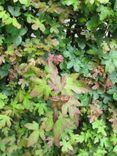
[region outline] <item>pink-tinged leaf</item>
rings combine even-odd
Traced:
[[[97,83],[95,83],[92,87],[93,90],[95,90],[99,89],[99,84]]]
[[[59,65],[58,64],[63,62],[63,60],[64,60],[62,55],[58,55],[50,54],[48,58],[48,61],[54,63],[55,65]]]
[[[112,88],[113,84],[111,80],[109,79],[107,79],[106,82],[106,87],[109,88],[107,89]]]
[[[57,93],[61,92],[62,88],[63,88],[63,84],[61,82],[61,78],[58,74],[58,68],[57,70],[56,66],[53,66],[55,65],[50,62],[48,63],[49,67],[49,73],[50,79],[48,83],[49,83],[49,85],[51,88],[53,90]]]
[[[117,116],[116,109],[115,108],[111,106],[110,110],[109,108],[110,113],[112,113],[111,118],[109,120],[112,124],[112,126],[113,130],[117,130]]]
[[[92,122],[93,122],[103,113],[101,109],[100,108],[99,104],[95,103],[95,104],[90,105],[90,112],[88,116],[91,123]]]
[[[70,117],[73,121],[74,119],[74,121],[76,124],[77,126],[79,122],[80,113],[79,106],[80,104],[78,100],[73,97],[71,97],[67,103],[62,106],[62,112],[64,116],[67,116],[68,113]]]
[[[50,60],[53,59],[54,56],[52,55],[49,61],[48,60],[49,71],[49,75],[50,79],[48,83],[49,83],[49,85],[53,91],[57,92],[55,93],[60,93],[64,95],[65,94],[69,95],[73,95],[73,92],[77,93],[77,94],[89,92],[91,90],[85,85],[87,84],[84,84],[77,80],[78,74],[76,73],[69,75],[66,74],[66,75],[59,76],[57,67],[53,64]]]
[[[47,139],[48,143],[47,143],[49,148],[51,148],[54,142],[54,138],[52,137],[48,137]]]
[[[117,116],[116,118],[112,118],[109,120],[112,124],[112,126],[113,130],[117,130]]]

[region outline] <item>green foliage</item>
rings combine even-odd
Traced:
[[[0,84],[1,82],[0,91],[0,156],[117,156],[117,66],[117,0],[33,0],[0,0]]]

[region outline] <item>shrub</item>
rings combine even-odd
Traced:
[[[0,91],[0,155],[3,156],[76,156],[117,156],[117,112],[116,108],[117,98],[117,37],[117,0],[44,0],[0,0],[0,49],[0,80],[1,84]]]

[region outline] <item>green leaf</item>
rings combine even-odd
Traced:
[[[81,93],[85,93],[90,91],[87,86],[80,81],[77,80],[78,75],[79,74],[76,73],[72,74],[68,76],[67,75],[66,84],[63,91],[65,92],[63,93],[66,93],[70,95],[74,94],[72,93],[74,92],[78,94]]]
[[[22,40],[22,37],[20,36],[18,36],[13,39],[13,43],[17,46],[21,44]]]
[[[114,13],[112,9],[108,7],[101,5],[103,6],[100,6],[97,10],[99,13],[100,20],[103,21],[107,18],[108,18],[114,15]]]
[[[72,151],[73,149],[73,148],[69,141],[66,141],[65,139],[61,141],[60,144],[62,147],[62,151],[64,152],[68,152],[69,150]]]
[[[33,121],[34,122],[25,124],[25,127],[29,129],[30,130],[38,130],[39,128],[39,124],[37,122]]]
[[[74,63],[74,67],[73,65],[75,71],[78,72],[80,71],[80,67],[81,68],[79,63],[77,62],[79,61],[75,61]]]
[[[14,26],[19,29],[21,28],[21,26],[18,22],[16,18],[14,17],[12,20],[12,22],[13,26]]]
[[[20,15],[21,13],[20,12],[20,8],[16,6],[17,7],[8,6],[8,9],[11,14],[11,15],[16,17]]]
[[[104,61],[103,59],[102,63],[105,64],[106,71],[108,71],[110,73],[114,72],[116,70],[117,66],[117,51],[110,51],[110,53],[105,56],[104,57]]]
[[[45,121],[44,123],[45,127],[46,132],[47,131],[51,131],[53,127],[54,124],[53,119],[53,112],[49,111],[51,112],[48,112],[46,116],[48,116],[44,119]]]
[[[23,103],[24,108],[29,110],[33,109],[33,105],[34,103],[29,99],[31,98],[27,95],[25,95],[24,99],[22,105]]]
[[[100,133],[105,136],[107,135],[105,129],[106,127],[104,122],[101,118],[101,120],[95,120],[92,124],[93,129],[97,129],[97,133]]]
[[[21,4],[23,4],[27,6],[31,5],[30,4],[30,0],[19,0]]]
[[[57,121],[55,122],[53,131],[54,135],[54,141],[57,147],[58,146],[59,148],[60,144],[60,139],[62,135],[65,130],[66,129],[70,128],[68,129],[72,128],[70,129],[74,128],[73,123],[71,122],[72,121],[66,118],[61,115],[60,115]]]
[[[7,126],[10,127],[11,125],[11,118],[9,116],[5,115],[0,115],[0,129],[2,129],[2,128]]]
[[[3,109],[5,105],[5,99],[7,99],[7,96],[1,93],[0,94],[0,109]]]
[[[117,153],[117,147],[116,145],[113,149],[114,152]]]
[[[68,102],[64,105],[62,107],[62,114],[66,116],[69,114],[70,118],[76,123],[76,126],[78,124],[79,120],[80,111],[78,107],[80,106],[80,102],[76,99],[72,97],[73,98],[70,98]]]
[[[73,67],[74,65],[74,61],[72,59],[71,61],[67,63],[67,69],[69,69]]]
[[[26,27],[24,28],[22,28],[19,33],[20,36],[22,36],[26,34],[28,30]]]
[[[97,54],[97,50],[94,46],[92,49],[87,50],[87,53],[91,55],[96,55]]]
[[[38,142],[39,136],[39,130],[34,130],[36,131],[33,131],[30,135],[28,139],[28,144],[27,145],[28,147],[33,146]]]
[[[82,49],[84,49],[86,46],[84,42],[79,41],[78,44],[78,46]]]
[[[117,0],[115,0],[114,6],[114,10],[117,11]]]
[[[34,86],[30,94],[32,97],[33,97],[37,96],[47,98],[51,92],[51,90],[47,83],[48,82],[44,79],[35,78],[31,80],[35,83],[33,84]]]
[[[80,2],[79,0],[64,0],[63,3],[64,4],[68,5],[68,6],[72,5],[75,11],[76,10],[77,10],[79,6]]]
[[[9,64],[5,64],[1,67],[0,68],[0,79],[1,79],[8,75],[9,69],[10,69],[10,65]]]
[[[113,98],[116,102],[117,100],[117,93],[114,93],[113,96]]]
[[[39,20],[36,20],[34,24],[32,25],[32,29],[35,30],[39,29],[38,28],[43,32],[44,32],[46,28],[45,28],[44,24],[41,24],[43,23]]]
[[[37,110],[39,115],[40,115],[40,116],[45,114],[45,111],[46,113],[48,109],[47,108],[46,103],[42,102],[38,103],[37,103],[35,107],[35,110]]]
[[[103,4],[106,4],[110,1],[108,0],[98,0],[99,2]]]
[[[5,36],[0,36],[0,45],[2,45],[5,38],[3,37]]]
[[[91,17],[91,18],[86,24],[87,28],[90,30],[96,29],[98,25],[98,18],[96,14],[95,16]]]
[[[0,100],[4,100],[8,98],[7,97],[5,94],[0,93]]]

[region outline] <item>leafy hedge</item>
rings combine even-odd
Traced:
[[[0,156],[117,156],[117,68],[117,0],[0,0],[0,85]]]

